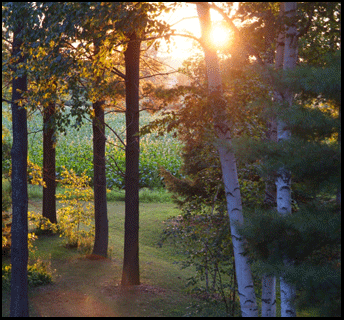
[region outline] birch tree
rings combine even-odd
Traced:
[[[235,223],[243,224],[243,217],[240,191],[235,157],[230,148],[230,142],[231,138],[229,125],[226,119],[228,116],[226,112],[226,103],[222,95],[223,94],[219,63],[216,51],[211,45],[209,41],[211,30],[211,25],[210,12],[208,3],[197,3],[197,8],[202,34],[202,41],[205,58],[208,84],[209,106],[213,111],[213,119],[216,136],[216,145],[219,155],[221,163],[222,175],[226,193],[227,209],[229,215],[231,227],[231,234],[234,252],[235,261],[235,265],[242,316],[249,317],[258,316],[258,312],[251,271],[247,256],[242,256],[244,240],[238,234]]]
[[[296,65],[297,57],[297,33],[295,17],[296,17],[296,2],[284,2],[284,10],[286,19],[285,32],[285,40],[284,53],[283,70],[293,69]],[[286,215],[291,214],[291,174],[287,168],[280,168],[276,179],[277,195],[277,211],[282,215]],[[281,313],[282,317],[289,317],[296,316],[296,311],[292,301],[295,295],[295,290],[294,286],[289,284],[281,276],[280,281],[281,303]],[[277,139],[279,143],[290,139],[290,131],[282,120],[278,119],[277,124]],[[283,95],[284,100],[290,107],[293,101],[293,94],[287,87]],[[285,261],[286,264],[291,263],[290,261]]]
[[[276,277],[271,275],[264,275],[262,279],[262,317],[276,317]],[[276,46],[275,63],[275,67],[277,70],[283,68],[284,48],[284,29],[280,27],[280,31],[278,34]],[[265,200],[264,202],[274,205],[276,204],[276,189],[273,184],[273,177],[270,175],[266,181]],[[277,123],[275,117],[271,117],[268,124],[268,129],[267,138],[272,141],[277,142]],[[279,17],[283,19],[284,11],[284,5],[285,4],[281,3]],[[279,94],[276,90],[274,93],[274,98],[278,100]]]

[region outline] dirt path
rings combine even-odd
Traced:
[[[57,271],[60,276],[57,277],[54,284],[41,287],[35,289],[30,297],[30,303],[33,308],[33,316],[50,317],[111,317],[152,315],[152,305],[154,301],[166,293],[165,289],[159,288],[144,284],[127,288],[122,288],[115,280],[118,276],[118,264],[112,260],[100,261],[92,261],[84,259],[76,259],[60,265]]]
[[[49,288],[45,287],[40,289],[40,293],[30,300],[38,316],[45,317],[115,317],[120,315],[117,314],[106,305],[92,297],[77,291],[66,290],[62,291],[55,288]]]

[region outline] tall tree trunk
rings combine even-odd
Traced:
[[[130,38],[125,54],[126,78],[126,133],[126,162],[125,185],[125,228],[124,251],[124,258],[122,278],[122,286],[140,285],[139,262],[139,135],[139,71],[140,51],[141,41],[136,39],[135,32]]]
[[[201,27],[207,74],[209,97],[210,107],[213,108],[214,118],[214,126],[217,137],[217,148],[220,158],[227,203],[227,208],[230,220],[232,241],[235,261],[235,265],[242,316],[258,316],[258,311],[250,266],[247,257],[242,255],[244,242],[239,235],[235,223],[243,224],[242,205],[236,165],[236,161],[234,155],[230,150],[230,129],[227,121],[226,102],[223,98],[222,85],[217,54],[210,44],[209,40],[211,28],[211,23],[208,3],[197,3],[197,10]]]
[[[52,122],[55,112],[55,103],[51,102],[45,109],[44,107],[43,120],[43,180],[45,183],[46,187],[43,188],[43,204],[42,215],[47,218],[53,223],[57,223],[56,214],[56,201],[55,194],[56,194],[55,159],[56,155],[54,141],[53,142],[54,131],[54,127]]]
[[[11,266],[12,264],[10,316],[15,317],[29,316],[28,303],[28,280],[27,275],[28,253],[28,220],[27,216],[28,212],[27,172],[27,151],[28,147],[27,132],[27,113],[25,108],[20,106],[23,92],[27,91],[27,76],[25,74],[13,78],[12,87],[12,119],[13,143],[11,152],[12,162],[12,221],[11,232],[12,236],[11,251]],[[21,50],[20,48],[23,43],[20,33],[22,32],[24,27],[18,23],[19,25],[13,33],[13,45],[12,56],[18,58],[17,63],[23,63],[24,59],[21,55]]]
[[[108,245],[108,224],[107,209],[106,186],[105,155],[105,146],[106,140],[105,136],[104,101],[98,101],[94,103],[93,102],[94,116],[92,124],[93,130],[93,155],[94,177],[94,199],[95,221],[95,240],[93,250],[93,254],[104,256],[107,257]],[[100,45],[99,39],[94,39],[95,54],[98,54]],[[100,81],[99,76],[96,80],[96,86]]]
[[[283,70],[293,69],[296,65],[297,57],[297,32],[295,24],[296,10],[296,2],[284,2],[284,10],[286,19],[285,34],[284,61]],[[278,173],[276,182],[277,192],[277,211],[282,215],[286,215],[291,214],[291,173],[285,168],[280,168]],[[292,317],[296,316],[296,309],[291,300],[295,297],[295,286],[288,284],[282,276],[280,279],[281,303],[281,313],[282,317]],[[286,125],[283,121],[278,120],[277,131],[278,142],[282,142],[289,139],[291,134]],[[293,103],[293,94],[287,87],[284,93],[284,97],[289,106]],[[291,261],[285,261],[286,265],[292,263]]]
[[[104,107],[104,101],[98,101],[93,104],[95,115],[93,122],[93,154],[94,176],[94,196],[95,218],[95,240],[93,250],[93,254],[101,255],[106,257],[108,248],[108,224],[107,209],[106,186],[105,157],[105,140]]]
[[[266,276],[268,275],[262,277],[262,317],[276,317],[276,278],[273,276]],[[264,203],[269,207],[275,207],[277,202],[276,195],[276,186],[271,175],[266,179],[265,186],[265,196]],[[284,50],[284,28],[281,27],[281,29],[278,35],[276,47],[275,62],[275,67],[277,70],[283,68]],[[270,118],[268,125],[267,139],[272,141],[277,142],[277,122],[275,118]],[[282,20],[284,14],[284,4],[281,2],[279,15]],[[274,94],[274,100],[279,99],[279,95],[277,91]]]

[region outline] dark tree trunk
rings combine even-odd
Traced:
[[[44,128],[43,133],[43,180],[45,183],[46,187],[43,188],[43,206],[42,215],[47,218],[53,223],[57,223],[56,214],[56,200],[55,196],[56,192],[55,169],[55,158],[56,154],[55,149],[53,138],[54,134],[54,128],[52,123],[55,112],[55,103],[51,103],[44,109],[43,124]]]
[[[11,263],[12,267],[11,288],[10,316],[22,317],[29,315],[28,304],[28,280],[27,275],[28,253],[28,218],[27,220],[28,206],[27,177],[27,113],[25,108],[19,106],[19,102],[22,98],[22,92],[27,91],[27,79],[26,75],[13,77],[12,88],[12,117],[13,143],[11,152],[12,162],[12,221],[11,232],[12,236],[11,251]],[[20,48],[23,42],[19,35],[24,27],[18,27],[13,34],[13,48],[12,55],[19,58],[18,63],[24,62],[24,58],[20,54]]]
[[[95,239],[93,251],[93,254],[101,255],[106,257],[108,248],[108,225],[107,210],[106,187],[105,158],[105,136],[104,113],[104,105],[103,101],[98,101],[93,104],[93,108],[95,113],[95,117],[93,120],[93,154],[94,176],[94,194],[95,216]]]
[[[139,70],[140,48],[141,43],[134,34],[130,39],[128,46],[125,52],[126,80],[126,128],[127,132],[126,141],[126,163],[125,186],[125,228],[124,251],[124,259],[122,281],[123,286],[140,284],[139,267],[139,138],[138,134],[139,130]]]

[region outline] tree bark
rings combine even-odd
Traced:
[[[217,138],[216,143],[220,158],[227,203],[227,208],[230,220],[231,232],[235,261],[235,265],[242,316],[258,316],[258,311],[250,266],[247,257],[242,255],[244,242],[239,235],[237,231],[236,223],[242,224],[244,220],[242,212],[242,206],[235,157],[230,148],[230,129],[227,121],[226,102],[223,98],[222,84],[218,59],[216,52],[212,47],[209,40],[211,28],[210,12],[208,3],[197,3],[197,10],[201,27],[207,73],[208,87],[210,107],[213,109],[214,121],[214,126]]]
[[[284,9],[286,21],[285,31],[286,29],[285,38],[284,57],[283,70],[295,68],[297,59],[297,32],[295,24],[296,10],[296,2],[284,2]],[[291,173],[285,168],[280,168],[278,173],[276,182],[277,192],[277,211],[282,215],[286,215],[291,214]],[[280,279],[281,305],[281,317],[296,317],[296,309],[291,300],[295,297],[295,286],[288,284],[282,276]],[[291,134],[285,123],[278,119],[277,126],[277,134],[278,142],[282,142],[286,140],[290,139]],[[287,87],[284,93],[284,98],[290,107],[293,101],[293,94]],[[293,262],[285,260],[287,265]]]
[[[28,300],[28,280],[27,275],[28,253],[28,203],[27,180],[27,152],[28,148],[27,131],[27,113],[25,108],[20,106],[22,99],[22,93],[27,91],[27,76],[25,74],[13,78],[12,85],[12,119],[13,143],[11,152],[12,162],[12,221],[11,232],[12,236],[11,251],[11,263],[12,267],[11,276],[11,290],[10,317],[29,317]],[[20,48],[23,43],[20,34],[24,28],[22,24],[18,22],[18,26],[13,33],[13,43],[12,56],[19,58],[16,64],[24,62],[24,57],[22,57]]]
[[[46,187],[43,187],[43,206],[42,213],[43,217],[47,218],[53,223],[57,223],[56,212],[56,178],[55,174],[56,170],[55,166],[56,155],[54,143],[53,139],[54,133],[54,128],[52,123],[55,112],[55,103],[53,102],[45,108],[44,107],[43,124],[43,180],[45,183]]]
[[[124,251],[124,259],[121,285],[126,286],[140,284],[139,263],[139,134],[139,71],[140,51],[141,41],[136,39],[135,32],[130,38],[125,54],[126,78],[126,146],[126,162],[125,185],[125,228]]]
[[[262,317],[276,317],[276,278],[273,276],[269,276],[267,275],[262,277]],[[266,180],[265,185],[265,196],[264,203],[269,207],[275,207],[277,203],[276,190],[276,186],[274,182],[274,179],[271,174]],[[284,28],[281,27],[281,29],[278,35],[276,47],[275,62],[275,69],[278,70],[283,68],[284,50]],[[272,141],[277,142],[277,122],[275,118],[270,118],[268,125],[267,139]],[[282,19],[284,15],[284,5],[285,4],[281,3],[279,17]],[[274,100],[279,99],[279,93],[274,91]]]
[[[105,126],[104,101],[99,100],[94,103],[93,102],[94,116],[92,123],[93,133],[93,148],[94,184],[94,199],[95,221],[95,240],[92,254],[107,257],[108,245],[108,227],[107,206],[106,189],[105,146],[106,141],[105,134]],[[94,54],[97,55],[100,49],[100,39],[94,39]],[[101,78],[97,76],[95,85],[98,86]]]
[[[104,101],[98,101],[93,104],[95,115],[93,122],[93,154],[94,176],[94,198],[95,220],[95,240],[93,250],[93,254],[104,256],[107,257],[108,245],[108,224],[107,209],[106,186],[105,157],[105,140],[104,107]]]

